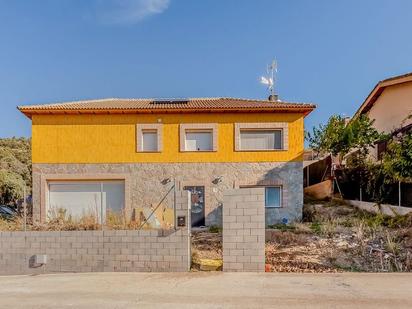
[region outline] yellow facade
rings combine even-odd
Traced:
[[[103,163],[176,162],[266,162],[301,161],[304,144],[304,115],[299,113],[197,113],[192,114],[123,114],[89,115],[32,115],[32,157],[33,163]],[[251,123],[264,122],[288,122],[289,150],[235,152],[234,147],[234,124],[241,122]],[[218,148],[216,152],[179,152],[179,123],[218,123]],[[159,153],[140,153],[136,151],[136,126],[140,123],[163,123],[163,151]]]

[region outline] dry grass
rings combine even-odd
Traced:
[[[312,232],[311,227],[306,224],[298,222],[297,222],[292,225],[295,227],[295,233],[307,234],[311,234]]]
[[[410,217],[402,217],[388,218],[381,215],[374,215],[359,211],[339,201],[307,203],[304,208],[304,221],[287,226],[280,224],[274,225],[272,229],[266,231],[266,263],[270,265],[271,271],[280,272],[335,272],[352,271],[375,272],[412,271],[412,221]],[[220,230],[215,233],[205,232],[195,232],[192,239],[192,250],[194,259],[221,259],[222,251],[221,235]]]
[[[0,219],[0,231],[22,231],[26,230],[31,231],[73,231],[96,230],[108,229],[111,230],[127,230],[148,229],[153,229],[148,222],[142,226],[142,222],[137,220],[128,222],[125,218],[125,214],[108,211],[106,214],[105,223],[103,226],[98,222],[100,221],[98,217],[92,213],[84,214],[79,217],[74,217],[70,215],[63,209],[55,209],[49,212],[48,221],[44,223],[33,222],[29,218],[25,226],[23,218],[17,216],[15,219],[11,220]]]
[[[298,233],[290,231],[285,231],[271,230],[273,231],[268,231],[266,234],[266,240],[274,244],[276,244],[280,246],[292,245],[298,245],[296,246],[305,245],[307,242],[307,237],[302,233]]]
[[[393,218],[362,212],[340,201],[333,200],[328,202],[311,201],[305,205],[303,223],[295,223],[287,232],[275,233],[276,237],[271,237],[266,247],[266,258],[273,271],[312,272],[353,271],[379,272],[398,271],[412,271],[412,216],[397,216]]]
[[[20,231],[24,230],[24,223],[22,219],[23,218],[18,217],[13,220],[7,220],[0,218],[0,231]]]

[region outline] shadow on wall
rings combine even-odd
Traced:
[[[281,166],[273,168],[269,171],[257,182],[259,186],[281,186],[282,190],[281,197],[281,207],[266,208],[265,213],[266,226],[280,223],[287,224],[293,222],[302,220],[303,200],[303,162],[295,161],[289,161]]]
[[[267,208],[265,212],[266,214],[266,225],[270,225],[280,223],[288,223],[301,220],[302,216],[303,200],[303,162],[290,160],[270,169],[265,171],[253,170],[249,170],[249,173],[261,175],[258,179],[249,176],[251,182],[238,182],[239,186],[282,186],[282,200],[281,207],[277,208]],[[218,205],[210,213],[206,215],[206,225],[217,225],[222,226],[222,204]],[[222,196],[227,189],[232,189],[232,182],[221,188]],[[235,175],[241,179],[243,178],[241,174]],[[298,160],[302,157],[299,156],[294,159]],[[253,168],[259,169],[258,166]]]
[[[215,225],[222,226],[223,211],[222,213],[223,204],[222,203],[218,203],[218,206],[211,211],[206,217],[206,224],[209,225]]]

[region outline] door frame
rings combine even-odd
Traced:
[[[192,201],[192,199],[193,193],[191,193],[190,199],[191,209],[190,224],[191,228],[195,228],[199,227],[206,226],[206,211],[205,186],[186,186],[183,188],[190,188],[194,191],[200,193],[204,194],[203,195],[199,194],[201,198],[203,198],[202,202],[197,203],[197,205],[201,205],[200,212],[198,213],[194,213],[193,210],[194,205]],[[183,189],[190,192],[191,190],[187,189]],[[194,217],[196,217],[196,220],[194,220]]]
[[[207,181],[201,181],[198,180],[194,181],[180,181],[178,182],[178,186],[179,190],[183,191],[184,190],[183,188],[187,186],[200,187],[198,186],[204,187],[205,193],[204,191],[204,196],[205,222],[205,226],[207,226],[207,221],[206,219],[210,211],[209,207],[208,209],[209,203],[210,185],[208,185]],[[190,224],[191,226],[191,221]]]

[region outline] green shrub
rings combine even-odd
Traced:
[[[281,230],[282,231],[292,231],[296,229],[296,227],[295,226],[282,223],[276,223],[278,224],[268,225],[268,228]]]
[[[317,234],[321,234],[322,230],[322,224],[320,222],[316,221],[314,222],[310,225],[311,230],[315,233]]]
[[[214,233],[219,233],[223,230],[222,229],[221,227],[216,225],[213,225],[209,227],[209,232]]]

